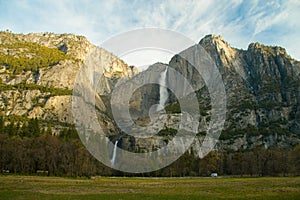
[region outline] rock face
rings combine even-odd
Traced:
[[[8,118],[15,116],[21,116],[29,118],[37,118],[52,125],[57,134],[64,125],[73,124],[73,120],[71,104],[74,85],[78,71],[84,67],[94,73],[89,74],[92,87],[87,87],[95,96],[98,120],[100,125],[106,134],[113,140],[121,140],[118,145],[128,150],[141,152],[155,150],[167,144],[174,136],[182,115],[179,100],[169,89],[169,96],[165,103],[165,110],[160,110],[155,107],[160,101],[160,85],[148,84],[134,91],[129,101],[130,114],[135,124],[140,125],[132,132],[160,132],[147,140],[124,135],[124,132],[117,126],[111,111],[111,95],[116,86],[117,82],[123,79],[138,83],[153,82],[159,82],[160,74],[167,68],[167,85],[179,79],[170,71],[175,70],[185,77],[196,92],[200,111],[199,132],[192,147],[195,155],[199,154],[198,150],[204,138],[207,127],[211,119],[211,98],[205,83],[199,72],[187,61],[179,55],[197,56],[197,52],[190,48],[174,56],[168,64],[156,63],[145,71],[138,73],[136,68],[128,65],[121,60],[104,49],[96,47],[87,41],[85,37],[68,34],[16,34],[0,32],[0,56],[9,58],[13,57],[15,61],[20,61],[20,56],[27,58],[34,58],[34,54],[30,53],[30,43],[36,43],[41,46],[48,48],[49,52],[63,53],[63,57],[53,64],[20,71],[12,71],[4,61],[0,65],[0,83],[1,87],[0,102],[0,114]],[[283,48],[267,46],[256,43],[250,44],[247,50],[240,50],[232,47],[219,36],[209,35],[201,40],[198,45],[204,48],[219,70],[225,87],[227,100],[227,112],[225,126],[216,147],[235,150],[250,148],[260,145],[267,148],[274,145],[281,147],[290,147],[300,142],[300,63],[289,56]],[[177,90],[184,90],[185,86],[177,86]],[[122,100],[124,94],[119,94],[117,99]],[[161,115],[156,119],[159,110]]]
[[[39,44],[39,45],[48,47],[53,48],[57,48],[67,54],[71,56],[80,60],[84,60],[90,51],[94,46],[83,36],[78,36],[71,34],[64,34],[42,33],[30,33],[25,35],[23,34],[14,34],[6,32],[1,32],[1,36],[0,41],[1,44],[12,44],[18,42],[18,43],[23,42],[30,42]]]
[[[299,143],[300,119],[300,73],[299,75],[300,66],[299,62],[291,58],[282,47],[265,46],[257,43],[250,44],[247,50],[242,50],[231,47],[221,36],[209,35],[202,39],[199,43],[207,52],[215,63],[222,77],[226,91],[227,101],[227,116],[224,129],[216,148],[231,149],[236,150],[241,149],[252,148],[256,146],[263,146],[267,148],[271,146],[285,147],[290,147]],[[172,58],[167,66],[180,72],[190,82],[197,94],[201,110],[205,111],[200,120],[199,133],[205,132],[210,118],[210,96],[203,80],[201,76],[193,66],[186,60],[182,58],[182,54],[193,56],[196,52],[189,48]],[[146,100],[158,95],[157,88],[154,92],[152,86],[152,91],[148,87],[147,92],[148,96],[143,96],[143,101],[152,104]],[[170,91],[168,103],[170,108],[178,107],[178,102]],[[196,155],[200,147],[198,141],[203,141],[203,134],[200,134],[193,147]],[[165,126],[170,129],[174,123],[168,122]],[[150,104],[142,108],[151,108]],[[160,138],[153,138],[152,140],[163,140]],[[158,141],[153,141],[153,144],[158,144]],[[174,115],[169,113],[169,117]]]
[[[299,111],[300,95],[299,91],[300,87],[299,62],[294,60],[288,56],[284,48],[266,46],[256,43],[251,43],[246,51],[232,48],[220,37],[210,35],[201,40],[199,44],[205,48],[214,59],[223,77],[227,95],[229,113],[227,122],[227,127],[234,125],[240,128],[244,128],[250,125],[258,127],[267,125],[273,122],[278,122],[278,125],[284,126],[295,134],[299,134],[299,116]]]
[[[19,72],[11,71],[10,64],[4,61],[0,64],[1,74],[0,72],[1,93],[0,102],[1,114],[8,117],[13,116],[22,116],[30,118],[37,118],[53,125],[53,129],[56,134],[64,124],[73,124],[73,119],[71,107],[72,92],[75,82],[76,75],[81,68],[88,68],[96,73],[99,72],[97,77],[98,89],[96,96],[96,104],[104,113],[103,121],[110,121],[107,123],[112,123],[110,119],[106,116],[106,108],[103,102],[101,95],[106,95],[110,93],[117,79],[122,78],[128,79],[137,74],[137,70],[134,66],[129,66],[120,59],[103,49],[95,46],[88,41],[85,37],[68,34],[53,34],[49,33],[41,34],[32,33],[27,35],[21,34],[14,34],[6,32],[0,32],[0,52],[4,59],[13,53],[14,61],[22,63],[22,59],[34,57],[31,47],[31,43],[38,44],[38,47],[45,47],[49,50],[55,49],[63,52],[66,56],[57,63],[53,65],[45,66],[39,66],[34,70],[26,70]],[[95,65],[97,65],[96,69],[90,67]],[[95,55],[99,56],[96,59]]]

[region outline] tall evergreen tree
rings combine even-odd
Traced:
[[[3,134],[4,132],[4,120],[3,116],[0,116],[0,134]],[[1,79],[0,78],[0,80],[1,80]]]

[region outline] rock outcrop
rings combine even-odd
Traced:
[[[25,34],[14,34],[6,32],[0,32],[0,51],[3,58],[8,58],[13,54],[13,62],[20,62],[20,65],[26,64],[23,58],[31,58],[35,56],[33,52],[31,44],[37,44],[37,47],[43,47],[50,51],[59,50],[65,54],[64,58],[53,65],[40,65],[35,69],[27,69],[17,72],[12,70],[10,63],[6,63],[5,60],[0,64],[1,74],[0,72],[1,93],[0,106],[1,114],[8,118],[12,116],[20,116],[39,119],[53,125],[53,131],[57,134],[64,125],[73,124],[73,119],[71,105],[73,89],[78,71],[82,68],[88,68],[95,73],[99,72],[97,77],[98,89],[96,96],[96,104],[103,112],[107,112],[101,96],[102,95],[108,95],[111,91],[117,79],[122,78],[128,79],[138,73],[136,68],[128,65],[118,58],[105,50],[95,46],[88,41],[85,37],[68,34],[55,34],[49,33],[39,34],[35,33]],[[51,53],[47,59],[51,59]],[[106,116],[104,121],[110,118]],[[90,68],[96,66],[96,68]]]
[[[164,110],[159,110],[155,105],[159,104],[160,94],[158,85],[149,84],[135,90],[130,99],[130,114],[133,121],[141,127],[131,131],[136,132],[159,132],[147,140],[128,136],[117,126],[111,111],[111,95],[118,81],[122,79],[138,83],[143,83],[145,76],[149,82],[159,82],[160,74],[168,67],[166,84],[176,83],[177,77],[170,71],[175,70],[186,78],[195,91],[199,103],[200,115],[198,134],[191,149],[197,156],[211,118],[211,97],[201,74],[185,59],[181,55],[198,57],[192,47],[174,56],[168,64],[156,63],[145,71],[138,73],[136,68],[128,65],[121,60],[104,49],[94,46],[85,37],[68,34],[16,34],[0,32],[0,57],[12,59],[11,64],[2,59],[0,66],[0,83],[1,87],[0,102],[0,113],[8,119],[15,116],[40,119],[45,125],[52,124],[55,134],[66,125],[73,124],[73,120],[71,103],[74,85],[79,69],[86,68],[92,72],[89,79],[91,86],[86,88],[94,93],[98,120],[100,125],[106,134],[113,140],[120,140],[119,146],[131,151],[149,151],[158,149],[167,144],[174,136],[182,115],[179,100],[172,91],[168,89],[169,97],[165,102],[166,106]],[[293,146],[300,142],[300,63],[289,56],[283,48],[267,46],[257,43],[250,44],[247,50],[232,48],[221,36],[207,35],[197,45],[205,49],[219,71],[225,87],[227,103],[227,115],[224,129],[215,148],[232,149],[234,150],[252,148],[258,145],[268,148],[274,145],[285,148]],[[27,59],[35,58],[34,52],[30,50],[32,43],[37,44],[53,54],[58,55],[57,60],[45,66],[42,62],[36,67],[28,67]],[[24,70],[17,70],[9,67],[19,61],[21,66],[27,64]],[[176,89],[184,91],[186,85],[182,85]],[[123,95],[119,94],[118,99],[122,99]],[[156,114],[161,114],[157,119]]]
[[[267,148],[271,146],[275,146],[287,148],[295,145],[300,142],[299,135],[300,127],[300,115],[299,111],[300,105],[300,77],[299,73],[300,67],[299,62],[291,58],[282,47],[267,46],[257,43],[250,44],[247,50],[236,49],[232,47],[220,36],[208,35],[201,40],[198,45],[204,48],[216,65],[222,77],[226,92],[227,100],[227,115],[224,129],[215,148],[230,149],[234,150],[252,148],[256,146],[263,146]],[[173,57],[167,66],[181,73],[190,82],[197,94],[201,110],[203,113],[200,119],[199,133],[198,140],[196,138],[193,148],[196,154],[201,145],[198,141],[202,141],[211,116],[210,107],[210,96],[204,81],[200,74],[182,55],[196,56],[195,52],[192,47]],[[170,91],[167,109],[172,112],[174,108],[179,107],[178,102]],[[158,89],[152,91],[148,88],[148,96],[143,96],[142,101],[158,96]],[[163,125],[171,129],[173,123],[168,123]],[[142,108],[151,108],[150,104]],[[153,138],[152,140],[163,140],[160,138]],[[153,141],[153,144],[158,144],[158,141]],[[174,114],[168,113],[169,117]]]

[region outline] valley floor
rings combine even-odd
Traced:
[[[228,199],[300,199],[300,177],[282,177],[278,178],[273,177],[253,178],[136,178],[102,177],[91,179],[78,179],[54,177],[26,176],[0,175],[0,200],[11,199],[66,199],[120,199],[124,200],[129,199],[141,199],[145,200],[158,199]]]

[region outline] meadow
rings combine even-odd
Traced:
[[[91,179],[77,178],[46,177],[38,176],[30,176],[0,175],[0,200],[11,199],[21,200],[32,199],[58,200],[71,199],[109,199],[113,200],[140,199],[150,200],[154,199],[158,200],[163,199],[240,199],[300,199],[300,177],[277,177],[245,178],[133,178],[111,177],[99,177]]]

